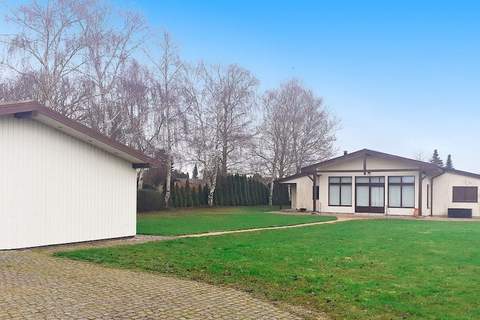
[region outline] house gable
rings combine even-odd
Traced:
[[[367,149],[363,149],[358,151],[325,161],[302,168],[303,173],[311,172],[311,173],[315,172],[319,173],[324,172],[340,172],[344,171],[355,172],[362,172],[366,174],[370,172],[393,171],[422,171],[429,174],[439,174],[442,172],[442,168],[430,163],[388,154]]]

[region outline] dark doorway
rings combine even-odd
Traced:
[[[385,178],[383,177],[373,176],[375,177],[356,177],[355,182],[355,212],[362,213],[385,213]]]

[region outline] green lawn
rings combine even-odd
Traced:
[[[308,215],[289,215],[270,213],[268,212],[279,208],[265,207],[231,207],[229,208],[214,208],[188,209],[154,213],[139,214],[137,224],[137,233],[149,235],[179,235],[218,231],[233,230],[262,227],[279,226],[331,220],[335,218],[331,217]]]
[[[105,264],[109,266],[145,270],[235,287],[271,300],[279,300],[327,312],[333,319],[480,319],[480,223],[389,220],[361,220],[309,227],[191,239],[184,239],[110,248],[101,248],[59,253],[59,256]]]

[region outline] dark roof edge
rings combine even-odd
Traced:
[[[344,155],[327,160],[323,161],[301,168],[301,172],[310,172],[317,167],[322,166],[333,164],[339,161],[347,160],[355,158],[364,155],[364,154],[376,156],[390,159],[394,159],[404,161],[408,161],[424,167],[435,168],[442,168],[438,166],[429,162],[422,161],[395,155],[377,151],[368,149],[362,149],[357,151]]]
[[[282,178],[276,180],[277,182],[282,183],[285,181],[302,177],[306,176],[310,173],[305,172],[301,172],[299,173],[298,173]]]
[[[460,175],[467,176],[480,179],[480,174],[474,173],[471,172],[454,169],[450,169],[444,168],[444,173],[451,173]]]
[[[73,130],[83,134],[97,141],[137,159],[141,161],[137,163],[142,163],[146,165],[155,167],[161,164],[156,160],[146,155],[142,152],[127,146],[108,137],[95,130],[88,127],[76,121],[72,120],[57,112],[35,101],[25,101],[23,102],[4,104],[0,104],[0,116],[13,115],[17,113],[30,112],[36,112],[63,124]]]

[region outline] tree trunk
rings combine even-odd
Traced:
[[[144,169],[140,169],[137,173],[137,190],[141,190],[143,187],[143,183],[144,171],[145,171]]]
[[[214,198],[215,186],[212,186],[209,191],[208,198],[208,205],[209,207],[213,207],[214,203]]]
[[[171,157],[169,154],[167,157],[167,167],[166,176],[165,195],[165,208],[169,208],[169,202],[171,194],[171,188],[172,164]]]
[[[222,155],[221,172],[221,176],[226,176],[227,174],[227,165],[228,147],[228,143],[226,142],[224,142],[222,148]]]
[[[215,170],[212,177],[210,178],[212,179],[210,182],[208,198],[208,205],[209,207],[213,207],[214,203],[214,195],[216,187],[217,178],[218,172],[218,165],[217,165],[214,170]]]
[[[270,183],[269,198],[269,206],[273,206],[273,199],[274,183],[274,179],[272,178]]]

